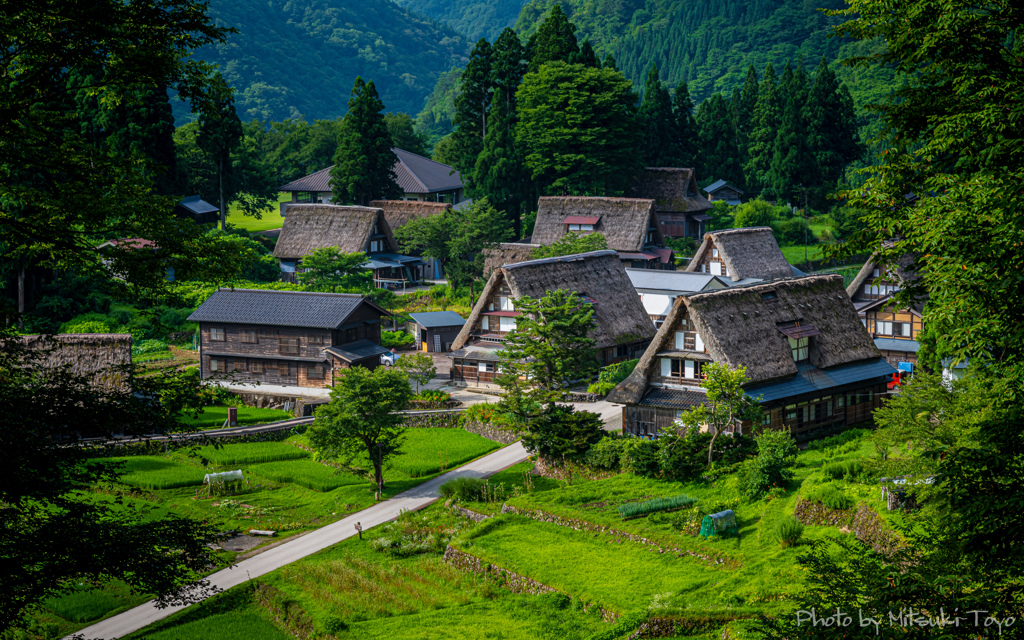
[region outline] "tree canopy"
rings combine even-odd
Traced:
[[[349,110],[342,121],[331,176],[333,199],[335,203],[351,203],[367,206],[371,200],[400,198],[402,194],[394,169],[397,157],[392,150],[394,144],[388,131],[383,112],[384,106],[377,94],[373,81],[366,82],[360,77],[356,77],[349,102]]]

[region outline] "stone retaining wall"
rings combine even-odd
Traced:
[[[877,552],[884,555],[889,555],[904,546],[904,542],[872,508],[862,502],[856,509],[842,510],[829,509],[819,502],[801,499],[794,507],[794,515],[801,523],[848,528],[861,541],[870,546]]]
[[[472,421],[467,421],[461,426],[467,431],[481,436],[493,441],[503,444],[510,444],[520,439],[520,435],[510,430],[497,428],[489,424]]]
[[[671,552],[678,556],[689,555],[711,565],[723,565],[727,563],[726,559],[712,552],[699,552],[668,545],[631,533],[579,519],[566,518],[540,510],[527,510],[503,504],[501,512],[519,515],[535,520],[573,529],[574,530],[605,534],[647,546],[661,553]]]
[[[492,518],[493,516],[479,513],[456,504],[447,505],[450,509],[463,516],[469,518],[475,522],[480,522],[486,519]]]
[[[503,585],[514,593],[521,594],[521,593],[536,594],[554,592],[553,588],[511,571],[485,562],[470,554],[457,549],[449,545],[446,549],[443,557],[446,562],[463,571],[471,572],[487,576],[496,576]]]

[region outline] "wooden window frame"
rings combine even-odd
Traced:
[[[246,359],[236,358],[232,358],[232,371],[235,372],[240,371],[244,372],[248,372],[248,362]]]
[[[249,364],[249,369],[250,373],[254,373],[263,374],[265,370],[263,361],[259,360],[252,360]]]
[[[225,358],[217,358],[211,357],[210,360],[209,369],[210,373],[224,373],[227,367]]]
[[[260,329],[258,333],[258,338],[278,338],[278,329]]]
[[[250,344],[254,344],[258,343],[258,339],[256,330],[250,329],[244,329],[239,331],[240,341],[242,343]]]
[[[326,369],[324,366],[310,363],[306,365],[306,378],[312,380],[321,380],[325,378],[326,374]]]
[[[810,338],[808,337],[794,339],[789,337],[788,339],[792,355],[794,362],[801,362],[809,359]]]
[[[299,355],[299,341],[297,337],[283,337],[279,339],[279,347],[278,351],[280,355]]]
[[[226,329],[222,327],[210,327],[209,332],[209,340],[212,342],[226,342]]]
[[[320,345],[324,344],[324,338],[322,334],[314,334],[308,336],[308,343],[311,345]]]

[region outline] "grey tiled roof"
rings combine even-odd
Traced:
[[[920,347],[919,343],[915,340],[892,338],[875,337],[873,342],[877,348],[891,351],[918,352]]]
[[[896,369],[880,358],[876,360],[863,361],[831,368],[827,370],[816,368],[807,363],[800,363],[797,374],[784,380],[751,386],[744,391],[751,397],[763,396],[761,402],[767,402],[808,393],[825,392],[858,383],[867,383],[874,379],[881,379],[894,373]]]
[[[703,404],[707,401],[707,395],[701,391],[692,390],[670,389],[658,387],[652,387],[644,396],[639,403],[640,406],[651,406],[655,407],[685,410]]]
[[[626,273],[635,289],[653,290],[671,292],[695,292],[704,290],[713,280],[719,280],[724,286],[732,283],[726,278],[720,278],[711,274],[692,272],[625,268]]]
[[[258,325],[335,329],[342,325],[347,317],[364,302],[363,296],[356,294],[346,294],[240,289],[218,289],[194,312],[188,317],[189,321],[232,323]]]
[[[351,362],[388,353],[390,350],[369,340],[364,339],[358,341],[341,345],[329,347],[324,350],[339,357],[348,362]]]
[[[397,148],[392,148],[398,159],[394,166],[397,182],[405,193],[431,193],[462,188],[461,175],[449,166]],[[330,180],[330,171],[334,165],[280,186],[279,191],[327,192],[331,191]]]
[[[219,209],[215,206],[203,200],[198,195],[185,197],[181,200],[180,205],[195,214],[202,214],[206,213],[219,212]]]
[[[708,193],[713,193],[722,188],[728,185],[740,193],[744,193],[743,191],[731,184],[724,180],[720,179],[715,182],[711,184],[704,188],[704,191]]]
[[[441,311],[437,312],[411,313],[410,316],[415,322],[426,328],[444,327],[451,326],[463,326],[466,322],[460,315],[453,311]]]

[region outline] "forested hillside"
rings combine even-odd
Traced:
[[[399,5],[443,23],[469,38],[471,43],[483,37],[493,40],[503,28],[514,24],[526,0],[395,0]]]
[[[672,86],[685,81],[694,100],[699,103],[715,92],[731,92],[732,88],[743,83],[746,71],[751,64],[760,71],[769,63],[780,69],[787,60],[803,57],[808,68],[813,68],[823,55],[830,60],[835,59],[842,41],[828,36],[830,25],[838,23],[838,19],[826,17],[819,9],[843,7],[841,0],[687,0],[533,0],[523,7],[515,28],[524,37],[532,34],[552,5],[559,4],[578,28],[579,40],[589,39],[600,58],[611,52],[624,74],[637,85],[641,85],[651,65],[657,64],[663,81]]]
[[[344,114],[355,76],[373,79],[388,110],[417,114],[441,73],[456,65],[464,65],[468,51],[466,39],[447,27],[385,0],[296,0],[292,1],[212,0],[209,11],[218,24],[239,30],[223,43],[199,49],[196,57],[219,64],[223,75],[235,89],[238,113],[242,119],[279,120],[302,115],[307,119],[332,119]]]

